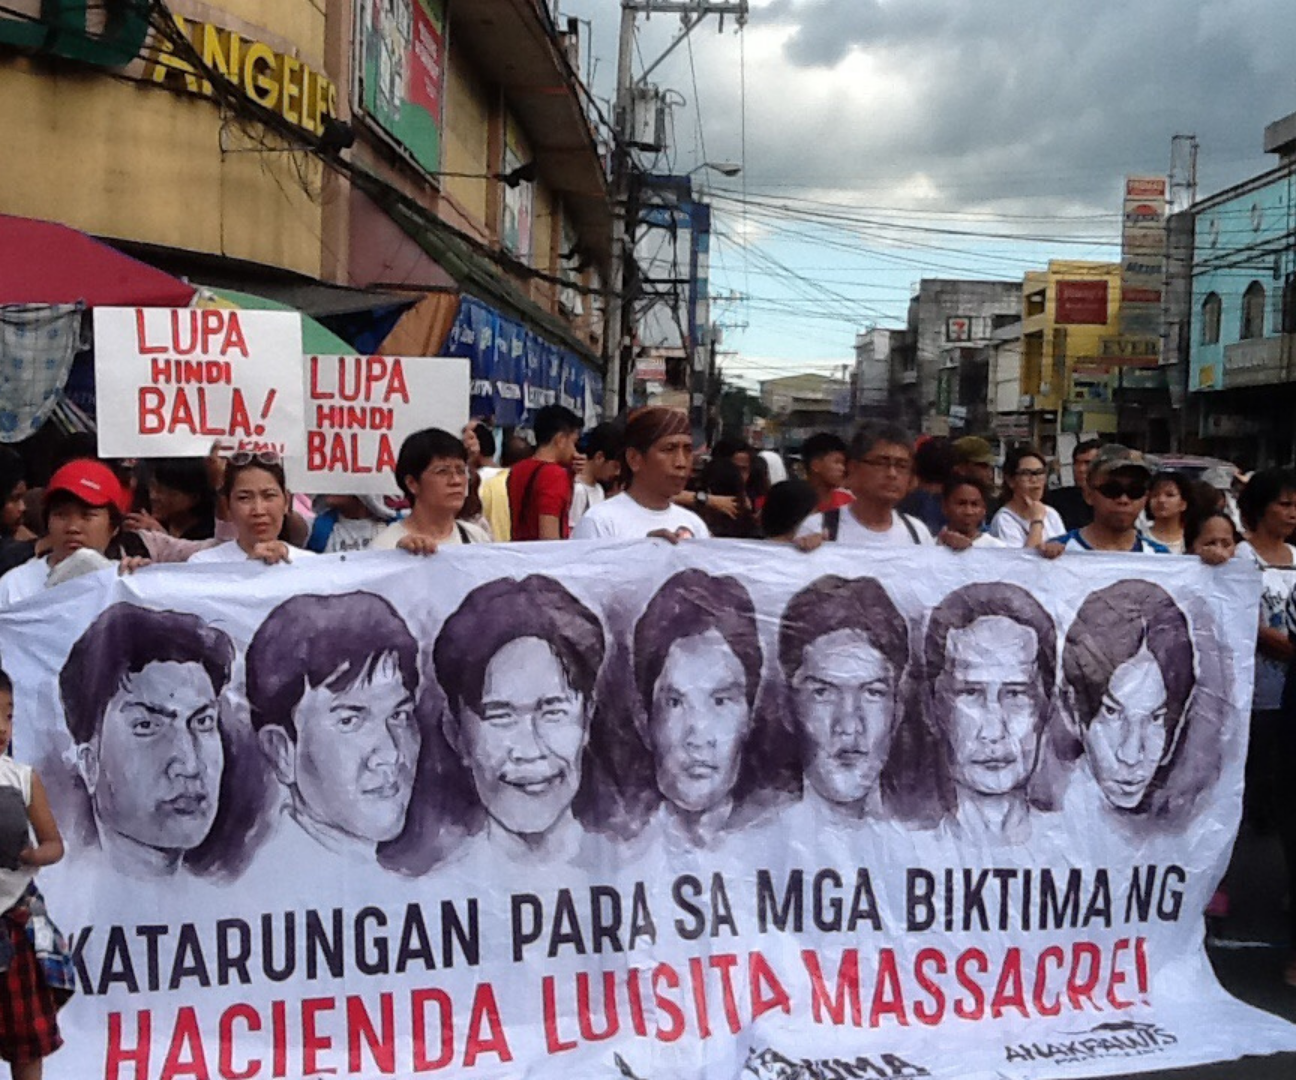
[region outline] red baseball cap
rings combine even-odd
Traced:
[[[92,459],[76,459],[64,465],[56,471],[44,489],[43,500],[46,504],[55,492],[67,492],[89,505],[95,507],[114,505],[124,514],[130,511],[129,498],[113,471],[103,463]]]

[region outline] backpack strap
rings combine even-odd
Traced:
[[[898,514],[910,535],[911,539],[914,544],[921,544],[921,540],[913,523],[909,516],[901,512],[897,511]]]
[[[457,530],[462,544],[469,544],[473,542],[471,535],[463,523],[456,522]]]
[[[841,518],[841,507],[834,507],[824,512],[822,520],[826,540],[830,542],[837,542]]]

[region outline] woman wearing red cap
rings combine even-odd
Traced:
[[[42,499],[42,510],[47,532],[47,553],[33,558],[0,577],[0,606],[6,606],[37,594],[45,588],[52,571],[79,551],[92,551],[111,560],[120,560],[122,569],[128,571],[147,563],[147,551],[136,535],[119,531],[128,507],[128,497],[113,471],[103,463],[90,459],[75,459],[58,469],[45,487]]]

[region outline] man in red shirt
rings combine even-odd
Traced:
[[[560,405],[548,405],[538,411],[533,425],[537,446],[535,455],[511,467],[507,482],[511,521],[511,540],[522,541],[566,539],[570,532],[569,517],[572,498],[572,477],[570,467],[576,455],[577,441],[582,430],[582,421],[574,412]]]

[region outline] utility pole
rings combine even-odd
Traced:
[[[721,31],[726,14],[734,17],[741,29],[748,15],[748,0],[622,0],[614,117],[611,188],[613,206],[611,268],[604,334],[606,367],[604,414],[609,419],[621,412],[627,353],[634,327],[627,326],[626,267],[628,246],[635,240],[627,223],[633,163],[630,154],[636,82],[643,82],[708,15],[719,15]],[[638,14],[679,14],[681,29],[667,47],[636,81],[633,71],[634,41]]]

